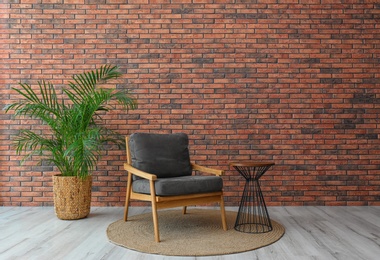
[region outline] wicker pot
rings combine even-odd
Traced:
[[[89,176],[83,179],[75,176],[70,176],[55,175],[53,178],[53,182],[54,204],[56,216],[60,219],[67,220],[71,220],[85,218],[90,213],[91,201],[91,194],[92,178],[93,177]]]

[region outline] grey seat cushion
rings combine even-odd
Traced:
[[[185,176],[183,177],[163,178],[155,180],[155,185],[156,195],[161,196],[167,196],[184,195],[200,193],[204,193],[221,191],[223,187],[223,182],[221,177],[217,176]],[[143,179],[133,181],[132,186],[133,191],[139,193],[150,194],[150,189],[149,182],[150,181]]]
[[[135,133],[129,137],[129,145],[132,162],[132,166],[143,171],[157,175],[158,178],[164,178],[184,176],[188,176],[192,174],[192,171],[188,147],[188,137],[185,133],[165,134]],[[134,176],[134,180],[139,179]]]

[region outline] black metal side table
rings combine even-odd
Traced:
[[[275,163],[271,162],[265,162],[243,161],[241,162],[231,162],[230,166],[234,167],[246,180],[246,181],[237,216],[234,228],[238,231],[248,233],[265,233],[273,230],[271,222],[262,193],[259,182],[260,177]]]

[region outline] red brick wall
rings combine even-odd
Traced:
[[[10,0],[0,6],[0,63],[1,107],[19,97],[9,90],[21,81],[33,84],[42,79],[50,80],[58,86],[65,84],[72,74],[95,68],[107,63],[119,65],[124,74],[123,78],[115,82],[119,87],[130,88],[139,101],[139,108],[129,113],[114,110],[107,118],[107,124],[125,135],[136,131],[151,132],[186,132],[191,138],[192,159],[200,164],[218,167],[226,171],[224,178],[227,205],[237,205],[242,190],[243,180],[227,163],[236,160],[270,160],[277,164],[263,177],[262,187],[268,205],[379,205],[380,131],[380,4],[372,0],[157,0]],[[0,205],[40,206],[52,204],[51,177],[55,168],[46,165],[36,166],[36,159],[20,166],[20,159],[10,147],[10,140],[21,127],[41,128],[36,121],[28,120],[16,120],[0,111]],[[125,152],[109,147],[94,173],[93,206],[123,205],[126,179],[122,166],[125,156]]]

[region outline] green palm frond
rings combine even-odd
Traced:
[[[86,135],[79,134],[75,141],[70,145],[66,151],[65,156],[69,157],[76,158],[73,162],[73,168],[76,173],[81,176],[85,176],[88,175],[89,170],[93,170],[95,168],[97,160],[99,156],[102,143],[100,141],[98,131],[97,129],[87,131]]]
[[[20,94],[20,95],[24,97],[25,101],[18,102],[8,105],[4,108],[7,112],[10,110],[15,110],[15,116],[26,116],[32,118],[37,118],[42,120],[46,122],[53,117],[59,117],[61,112],[64,108],[64,104],[59,104],[54,86],[50,83],[43,82],[38,82],[39,86],[39,92],[41,97],[34,91],[30,85],[20,83],[21,89],[12,88]]]
[[[104,113],[98,113],[102,111],[107,112],[119,105],[125,110],[135,109],[137,105],[135,99],[131,97],[128,91],[111,88],[98,88],[98,84],[121,75],[116,66],[105,65],[96,70],[73,76],[73,81],[69,81],[68,88],[62,89],[72,103],[66,105],[64,98],[59,100],[54,87],[51,83],[39,82],[39,87],[37,92],[28,84],[20,84],[20,89],[13,89],[24,98],[21,101],[5,106],[6,113],[14,109],[16,117],[27,117],[41,120],[42,124],[47,125],[50,130],[42,134],[27,130],[22,130],[19,135],[14,139],[17,153],[25,153],[25,160],[34,155],[41,155],[46,160],[56,165],[62,175],[75,175],[85,177],[95,168],[98,159],[101,154],[102,146],[107,143],[123,144],[123,139],[117,134],[98,124]]]
[[[103,66],[98,70],[93,71],[73,76],[73,81],[70,81],[69,84],[71,90],[65,90],[66,93],[73,102],[78,104],[82,100],[88,98],[96,91],[95,88],[97,84],[103,81],[110,79],[119,77],[122,74],[117,70],[116,66],[105,65],[107,66]]]
[[[54,140],[45,138],[38,134],[29,130],[20,130],[20,132],[18,136],[14,139],[14,143],[16,150],[17,154],[21,154],[25,152],[30,151],[24,158],[23,161],[24,161],[33,155],[46,155],[46,152],[51,150],[58,145],[56,141]]]

